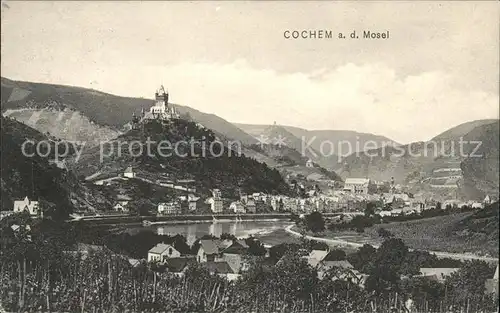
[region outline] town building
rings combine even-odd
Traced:
[[[211,206],[211,211],[214,213],[222,213],[223,211],[223,203],[221,191],[218,189],[213,189],[212,192],[212,196],[208,201],[208,202]]]
[[[16,213],[25,212],[29,212],[30,216],[34,216],[43,217],[43,212],[40,207],[38,201],[34,201],[30,200],[27,196],[22,200],[15,200],[14,202],[13,211]]]
[[[222,259],[228,263],[232,269],[234,273],[239,273],[245,271],[249,268],[249,263],[245,261],[247,257],[248,246],[243,240],[239,240],[233,242],[229,247],[225,248],[222,252]]]
[[[242,213],[242,214],[246,213],[246,211],[244,205],[240,202],[242,201],[235,201],[231,203],[229,207],[229,210],[234,212],[235,213]]]
[[[370,179],[366,178],[347,178],[344,185],[344,191],[348,191],[354,194],[368,194],[370,190],[370,183],[371,185]]]
[[[213,240],[207,239],[209,240],[200,240],[200,246],[197,253],[197,259],[198,263],[220,261],[221,257],[220,251],[224,249],[232,244],[232,241],[224,242],[220,240]]]
[[[194,194],[189,194],[187,199],[188,203],[188,211],[191,212],[195,212],[197,208],[197,202],[198,202],[200,198],[193,195]]]
[[[117,203],[113,206],[113,210],[119,212],[121,212],[125,211],[125,208],[123,204],[119,202]]]
[[[158,204],[158,214],[164,215],[181,214],[182,212],[181,206],[179,202],[175,201],[171,202],[162,203]]]
[[[175,249],[172,245],[161,243],[159,243],[148,251],[148,262],[158,262],[162,263],[164,262],[169,258],[177,258],[181,256],[180,252]]]
[[[246,212],[249,213],[256,213],[256,205],[254,200],[253,199],[249,199],[246,204],[245,207]]]

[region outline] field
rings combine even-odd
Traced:
[[[259,239],[263,244],[272,246],[284,243],[289,243],[287,244],[296,243],[300,243],[300,239],[291,235],[288,233],[283,229],[280,229],[264,235],[260,235],[254,236]]]
[[[457,231],[457,225],[466,218],[472,215],[472,213],[461,213],[411,221],[375,225],[366,229],[364,233],[360,234],[353,231],[330,233],[325,234],[325,237],[329,237],[363,243],[378,244],[382,241],[377,232],[378,228],[384,228],[392,233],[395,237],[400,238],[410,247],[415,249],[426,250],[450,252],[455,253],[471,253],[482,255],[498,256],[498,241],[485,240],[484,234]]]
[[[379,224],[373,226],[365,229],[363,233],[358,233],[350,230],[342,231],[333,231],[327,230],[321,234],[313,234],[308,231],[308,235],[325,238],[329,238],[364,244],[378,245],[382,242],[382,238],[378,234],[378,229],[383,228],[392,233],[394,237],[402,239],[406,245],[413,249],[424,250],[448,252],[453,253],[468,253],[485,256],[498,257],[498,237],[494,238],[488,232],[481,229],[473,231],[469,230],[464,230],[464,222],[468,225],[472,225],[471,221],[481,221],[474,213],[468,212],[410,221]],[[280,238],[283,242],[286,238]]]

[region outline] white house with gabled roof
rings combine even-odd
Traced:
[[[165,261],[169,258],[176,258],[181,256],[180,252],[173,247],[172,245],[161,243],[159,243],[148,251],[148,262],[159,262],[161,263]]]
[[[13,211],[16,213],[24,212],[24,211],[28,212],[31,216],[43,216],[43,213],[39,206],[39,202],[30,200],[27,196],[22,200],[15,200],[14,203]]]
[[[134,178],[136,175],[131,166],[129,166],[129,168],[128,166],[124,172],[124,177],[129,178]]]

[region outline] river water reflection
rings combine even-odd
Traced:
[[[220,221],[209,223],[194,223],[186,224],[164,225],[145,227],[135,227],[128,230],[129,233],[136,233],[142,231],[153,231],[159,234],[166,235],[173,235],[180,234],[186,237],[188,245],[191,245],[196,239],[208,234],[209,234],[219,237],[224,233],[234,234],[238,238],[252,236],[264,235],[279,229],[282,229],[294,223],[284,220],[276,220],[274,221]]]

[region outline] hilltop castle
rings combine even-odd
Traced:
[[[145,112],[144,108],[142,109],[141,114],[141,118],[137,117],[134,112],[132,119],[132,128],[138,128],[139,123],[143,119],[157,119],[161,120],[166,121],[173,119],[178,119],[179,115],[174,105],[174,104],[168,102],[169,100],[169,94],[165,90],[162,84],[155,94],[155,102],[153,106],[149,110],[149,112]]]
[[[179,114],[178,114],[174,105],[168,102],[169,98],[169,94],[165,90],[163,85],[155,92],[155,104],[151,107],[149,112],[152,116],[154,118],[160,119],[167,120],[175,118],[179,118]]]

